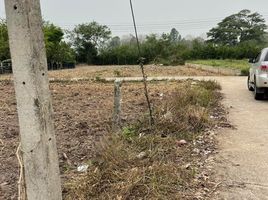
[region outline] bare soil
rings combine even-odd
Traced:
[[[141,76],[141,71],[139,66],[135,65],[129,66],[130,65],[122,66],[82,66],[84,65],[76,67],[78,68],[75,71],[71,70],[64,70],[63,73],[60,71],[50,71],[50,77],[53,78],[93,78],[93,79],[97,77],[101,78],[112,77],[137,77]],[[150,65],[146,65],[145,68],[146,75],[149,77],[166,76],[208,76],[216,75],[216,73],[204,71],[205,70],[198,70],[194,68],[187,66],[166,66]]]
[[[55,78],[59,79],[64,78],[64,79],[79,78],[96,79],[96,78],[119,77],[137,77],[141,76],[140,67],[136,65],[116,66],[96,66],[78,65],[76,69],[52,71],[49,72],[49,78]],[[200,69],[198,69],[188,66],[165,66],[149,65],[145,65],[145,69],[147,76],[153,77],[162,76],[209,76],[220,75],[216,72],[211,72]],[[0,75],[0,80],[7,79],[11,79],[12,75]]]
[[[55,114],[55,124],[57,136],[57,144],[60,157],[60,165],[63,181],[71,173],[76,170],[77,166],[87,161],[95,155],[94,143],[98,141],[102,135],[108,133],[111,129],[111,123],[113,104],[113,84],[109,84],[88,82],[81,82],[79,83],[54,83],[50,85],[53,97],[53,102]],[[0,123],[0,189],[0,199],[16,199],[17,193],[17,184],[19,172],[18,163],[15,155],[19,140],[19,132],[15,95],[12,83],[2,81],[0,84]],[[143,115],[146,111],[146,106],[143,91],[143,85],[139,83],[125,83],[122,88],[123,96],[123,115],[124,123],[130,123]],[[169,83],[163,82],[161,83],[150,84],[150,93],[154,102],[161,101],[162,95],[169,95],[169,91],[175,88],[176,83]]]
[[[60,159],[60,166],[63,183],[68,178],[76,171],[77,167],[96,155],[94,144],[99,141],[102,136],[110,132],[113,104],[113,92],[114,88],[112,83],[90,82],[92,81],[84,82],[76,82],[78,83],[59,82],[50,84],[50,88],[52,92],[55,115],[55,124],[58,150]],[[12,79],[12,75],[0,75],[0,84],[0,199],[17,199],[17,184],[19,173],[19,169],[17,159],[15,154],[19,141],[19,129],[16,106],[15,94],[13,84],[10,80]],[[83,66],[74,70],[52,71],[48,73],[51,78],[94,78],[98,77],[102,78],[109,77],[135,77],[140,76],[140,70],[138,66],[93,66],[87,67]],[[126,126],[136,120],[147,112],[143,91],[143,85],[139,83],[125,83],[122,88],[123,96],[122,108],[123,114],[123,122]],[[182,66],[173,67],[153,66],[146,66],[147,76],[213,76],[213,73]],[[176,83],[165,82],[159,83],[149,83],[150,95],[154,104],[161,102],[162,98],[171,94],[172,90],[176,87]]]

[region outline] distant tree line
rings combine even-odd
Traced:
[[[199,37],[191,39],[182,38],[178,31],[174,28],[168,33],[164,33],[160,35],[154,34],[141,37],[141,53],[146,63],[159,63],[169,65],[183,64],[185,60],[202,59],[240,59],[254,57],[264,47],[268,44],[268,39],[267,28],[264,18],[260,14],[252,12],[248,10],[243,10],[238,13],[232,15],[225,18],[207,33],[207,40]],[[48,61],[51,62],[73,62],[102,65],[115,64],[123,65],[126,64],[137,64],[139,57],[135,38],[132,34],[127,37],[112,37],[112,33],[108,27],[94,22],[80,24],[70,31],[63,31],[60,27],[48,22],[44,22],[43,27],[45,39]],[[0,20],[0,60],[2,60],[10,58],[7,29],[5,20]]]
[[[264,19],[259,13],[252,13],[248,10],[243,10],[238,13],[227,17],[220,22],[216,27],[211,29],[207,34],[208,39],[199,38],[189,39],[182,38],[177,30],[173,28],[170,33],[165,33],[159,36],[155,34],[149,35],[143,40],[141,45],[142,55],[148,64],[152,62],[173,65],[184,63],[184,60],[199,59],[241,59],[255,57],[261,49],[268,45],[268,35],[266,32],[267,27]],[[138,58],[138,54],[134,37],[131,35],[129,41],[120,41],[120,38],[116,37],[110,39],[105,48],[101,49],[98,56],[100,64],[134,64]]]
[[[64,32],[60,27],[56,26],[53,24],[48,22],[44,22],[43,25],[44,38],[46,47],[47,58],[49,63],[75,62],[75,52],[70,43],[65,42],[64,37]],[[0,22],[0,61],[7,60],[5,59],[10,59],[10,54],[8,36],[7,25],[5,20],[1,19]]]
[[[10,57],[9,45],[8,40],[8,33],[6,24],[5,20],[1,19],[0,20],[0,61],[3,60],[9,59]]]

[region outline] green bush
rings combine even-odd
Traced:
[[[249,68],[243,68],[241,71],[241,76],[248,76],[249,74]]]
[[[166,65],[184,65],[186,60],[191,60],[202,59],[224,60],[229,59],[234,60],[238,60],[255,57],[260,51],[264,46],[259,44],[255,41],[250,41],[244,42],[235,46],[214,45],[214,44],[203,42],[199,42],[195,40],[191,41],[181,41],[175,44],[169,41],[162,38],[158,38],[154,36],[148,36],[146,40],[141,44],[141,55],[145,60],[145,64],[150,63],[156,63]],[[137,64],[138,62],[139,56],[136,44],[134,43],[128,43],[126,44],[122,44],[116,47],[110,48],[103,48],[98,57],[98,64],[117,64],[121,65],[132,64]],[[212,66],[219,66],[216,61]]]
[[[171,57],[166,59],[162,58],[159,58],[155,59],[153,63],[156,64],[161,64],[165,66],[172,66],[185,65],[185,60],[181,58],[175,57]]]

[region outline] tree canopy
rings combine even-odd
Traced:
[[[49,22],[44,22],[43,25],[43,29],[45,41],[47,56],[48,61],[51,62],[74,62],[75,60],[75,56],[74,52],[71,48],[71,45],[63,41],[64,37],[64,31],[59,27]]]
[[[75,60],[75,55],[73,50],[71,49],[71,45],[63,41],[64,37],[64,31],[59,27],[49,22],[44,22],[43,25],[43,30],[44,34],[47,57],[47,58],[49,62],[74,62]],[[10,57],[9,43],[8,36],[8,32],[7,27],[6,20],[2,19],[0,19],[0,61],[2,60],[9,59]]]
[[[109,28],[107,26],[98,24],[98,23],[94,21],[90,23],[80,24],[75,27],[73,31],[70,32],[69,37],[75,49],[77,57],[78,62],[85,62],[89,64],[91,64],[95,61],[98,54],[98,49],[100,49],[105,42],[111,37],[111,32]]]
[[[176,43],[180,41],[181,41],[182,37],[181,36],[177,30],[178,29],[172,28],[170,34],[170,38],[171,42]]]
[[[238,13],[227,17],[220,22],[217,27],[211,29],[206,35],[210,38],[209,41],[215,44],[228,45],[232,46],[247,41],[254,40],[258,42],[259,42],[263,41],[264,37],[265,31],[267,27],[265,23],[265,19],[258,13],[253,13],[252,14],[250,10],[243,10]]]
[[[8,33],[6,21],[2,19],[0,19],[0,61],[3,60],[9,59],[10,57],[9,42],[8,37]]]

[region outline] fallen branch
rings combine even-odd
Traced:
[[[24,172],[23,165],[20,153],[21,151],[21,142],[18,146],[17,150],[16,151],[16,156],[19,163],[20,170],[19,173],[18,188],[18,200],[26,200],[25,195],[24,187],[23,172]]]

